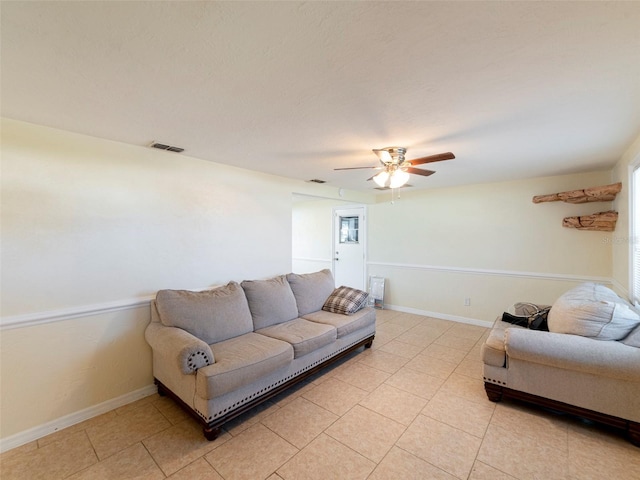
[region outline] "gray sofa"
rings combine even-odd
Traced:
[[[565,293],[551,307],[548,318],[548,331],[533,330],[502,321],[500,316],[496,321],[482,349],[485,389],[489,399],[493,401],[510,398],[524,401],[610,425],[624,430],[632,443],[640,447],[640,315],[630,304],[602,285],[586,283]],[[522,311],[514,311],[520,315],[527,313]]]
[[[199,292],[180,290],[160,290],[151,305],[151,321],[146,330],[145,337],[153,352],[153,374],[160,394],[172,397],[203,425],[204,436],[211,441],[218,436],[222,425],[361,346],[370,347],[375,335],[375,310],[366,306],[366,293],[351,289],[335,289],[334,280],[329,270],[306,274],[289,274],[265,280],[232,282],[222,287]]]

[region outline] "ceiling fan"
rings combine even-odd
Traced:
[[[374,169],[383,170],[366,180],[373,180],[381,187],[398,188],[409,182],[410,174],[414,174],[424,176],[429,176],[435,173],[434,171],[415,168],[413,166],[429,163],[453,159],[455,158],[454,154],[449,152],[432,155],[412,160],[405,160],[406,148],[400,147],[387,147],[380,149],[373,149],[373,151],[378,157],[382,166],[355,167],[337,168],[333,170]]]

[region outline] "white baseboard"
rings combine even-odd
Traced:
[[[38,439],[50,434],[110,411],[140,399],[156,393],[157,389],[155,385],[150,385],[140,389],[90,407],[59,418],[44,424],[5,438],[0,439],[0,453],[7,451]]]
[[[409,313],[458,322],[461,323],[485,327],[486,328],[490,328],[493,326],[493,322],[466,317],[435,312],[406,307],[385,304],[384,308],[390,310],[399,311],[405,313]]]

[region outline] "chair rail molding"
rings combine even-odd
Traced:
[[[614,281],[609,277],[591,276],[567,274],[505,270],[459,267],[397,263],[368,261],[367,266],[375,266],[388,267],[402,269],[409,269],[452,273],[478,275],[486,275],[512,277],[539,279],[568,281],[577,282],[596,282],[611,285]]]

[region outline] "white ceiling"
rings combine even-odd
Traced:
[[[408,159],[452,150],[457,159],[425,166],[437,170],[437,175],[410,179],[416,189],[611,168],[640,132],[640,2],[63,2],[1,2],[2,79],[2,116],[142,146],[155,141],[185,147],[185,155],[298,179],[318,178],[338,187],[373,191],[374,183],[364,181],[375,172],[364,170],[333,172],[334,168],[377,164],[371,148],[405,146]]]

